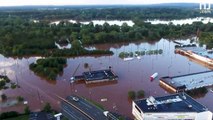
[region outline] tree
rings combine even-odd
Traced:
[[[111,26],[106,22],[105,22],[102,27],[104,32],[110,32],[110,30]]]
[[[51,71],[48,75],[48,79],[53,80],[55,80],[57,76],[57,74],[55,72]]]
[[[128,98],[132,100],[134,100],[136,96],[135,93],[135,91],[129,91],[128,94]]]
[[[11,112],[7,112],[1,113],[0,118],[1,120],[4,119],[10,118],[18,116],[18,112],[14,111],[9,111]]]
[[[20,96],[16,96],[18,97],[16,98],[18,102],[23,102],[24,98]]]
[[[138,40],[142,39],[143,38],[141,34],[142,33],[136,32],[135,34],[135,38]]]
[[[3,101],[7,100],[7,97],[4,93],[3,95],[2,93],[1,98]]]
[[[90,33],[86,34],[82,34],[82,40],[83,44],[89,44],[93,43],[94,35],[93,33]]]
[[[127,24],[128,23],[123,23],[121,27],[121,31],[124,32],[129,32],[130,28]]]
[[[72,32],[71,36],[71,40],[78,40],[78,33],[76,32]]]
[[[1,80],[0,83],[0,89],[1,89],[6,85],[6,81],[5,80]]]
[[[82,48],[82,46],[79,40],[74,40],[72,43],[72,49],[75,50],[81,50]]]
[[[107,35],[107,33],[105,32],[100,32],[96,34],[95,35],[95,39],[96,41],[94,42],[99,43],[104,43],[108,40]]]
[[[137,97],[140,98],[141,98],[145,96],[145,92],[143,90],[139,90],[137,93]]]
[[[26,114],[30,114],[31,110],[30,112],[29,106],[26,106],[24,109],[24,113]]]
[[[84,63],[84,68],[87,69],[89,68],[89,64],[88,63]]]
[[[47,112],[51,112],[51,108],[52,109],[49,103],[45,103],[44,108],[43,106],[43,111]]]

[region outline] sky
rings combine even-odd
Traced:
[[[113,5],[120,4],[118,5],[125,4],[137,5],[142,4],[150,4],[167,3],[178,3],[182,2],[187,3],[200,3],[201,1],[204,2],[204,1],[213,3],[213,0],[0,0],[0,6],[14,6],[31,5]]]

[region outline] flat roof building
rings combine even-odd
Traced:
[[[186,94],[184,93],[179,93],[175,94],[161,97],[157,97],[155,98],[151,96],[151,97],[144,99],[133,101],[132,106],[132,113],[137,120],[212,120],[212,114],[206,107],[201,104],[197,102],[192,98]]]
[[[179,49],[182,49],[180,50],[186,51],[190,51],[201,56],[206,57],[212,59],[213,59],[213,55],[212,50],[209,51],[203,48],[199,47],[184,47]]]
[[[189,74],[176,76],[170,77],[169,76],[160,78],[160,85],[164,88],[171,90],[169,91],[175,92],[186,91],[195,89],[204,87],[213,85],[213,71],[203,71],[205,72],[201,72]]]
[[[118,78],[118,77],[111,69],[107,69],[105,70],[101,70],[93,71],[83,72],[81,76],[75,76],[74,78],[70,78],[75,80],[77,81],[80,80],[84,80],[86,84],[93,83],[104,82],[117,80]]]
[[[203,48],[199,47],[178,47],[175,49],[175,53],[178,53],[182,55],[187,56],[187,57],[195,60],[199,62],[200,63],[205,63],[207,67],[208,66],[213,67],[213,50],[207,50]]]

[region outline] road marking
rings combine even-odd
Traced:
[[[67,105],[69,104],[63,103],[65,104],[61,106],[66,109],[63,109],[64,111],[72,117],[76,119],[76,120],[80,120],[78,118],[80,117],[75,115],[75,114],[76,113],[71,110],[74,109],[74,108],[66,106]]]
[[[69,110],[68,112],[65,108],[64,111],[64,112],[68,114],[73,118],[76,120],[79,120],[77,116],[75,114],[71,113],[69,113]]]
[[[83,101],[80,101],[80,102],[89,108],[91,108],[93,107]]]
[[[87,117],[92,120],[96,120],[95,119],[82,110],[72,103],[65,99],[55,94],[55,96],[62,100],[68,104],[74,107],[74,108],[82,113]]]

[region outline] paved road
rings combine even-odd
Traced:
[[[73,98],[73,96],[68,96],[67,99],[70,103],[74,105],[86,113],[91,117],[96,120],[107,120],[107,119],[106,115],[105,117],[103,113],[104,111],[98,108],[87,101],[85,99],[75,96],[76,97],[80,100],[76,101],[74,101]]]
[[[68,120],[90,120],[90,119],[80,112],[73,107],[67,103],[66,102],[62,102],[61,105],[62,110],[62,114],[68,118],[70,119]]]

